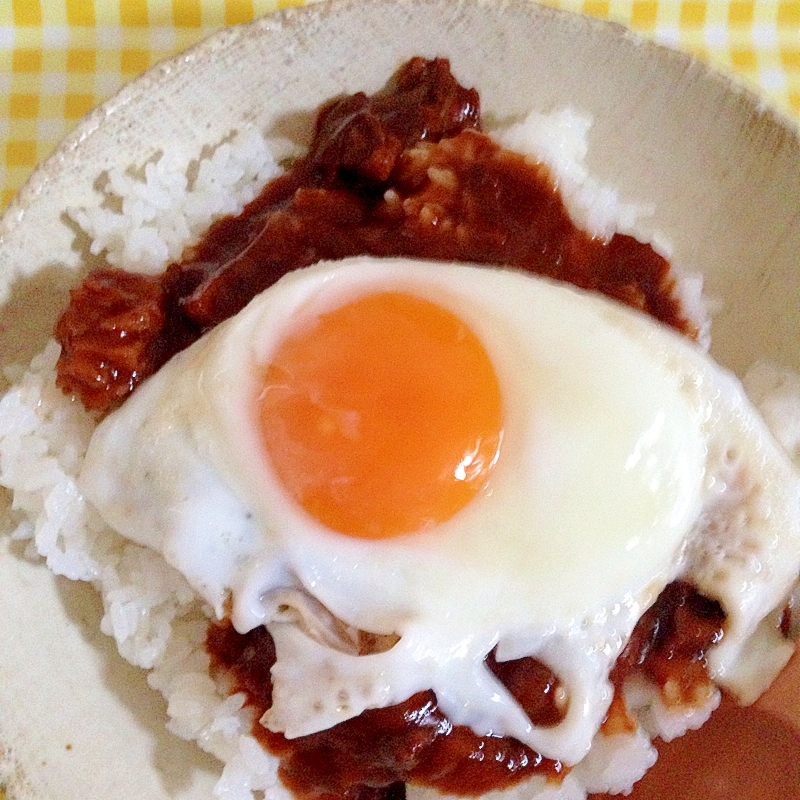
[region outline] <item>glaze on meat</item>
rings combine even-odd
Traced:
[[[669,264],[649,246],[619,233],[607,241],[593,238],[573,225],[548,170],[500,147],[480,131],[479,94],[456,83],[445,60],[415,58],[402,67],[383,90],[370,97],[362,93],[332,100],[320,110],[309,154],[269,185],[238,217],[219,220],[183,258],[156,278],[109,269],[93,272],[72,294],[55,331],[62,348],[57,383],[65,393],[77,395],[88,409],[102,415],[117,406],[138,384],[180,350],[229,317],[288,272],[324,260],[363,254],[507,265],[598,291],[638,309],[692,337],[697,333],[678,303]],[[281,760],[280,777],[303,800],[403,800],[406,781],[431,786],[448,793],[474,795],[510,786],[537,772],[558,782],[567,770],[510,738],[483,736],[449,722],[430,691],[418,693],[397,706],[370,710],[327,731],[291,740],[270,732],[257,722],[271,704],[274,643],[265,627],[241,635],[225,620],[210,625],[206,642],[214,676],[232,692],[244,692],[253,715],[253,734]],[[666,691],[677,685],[678,700],[692,699],[707,682],[704,652],[721,634],[724,616],[716,604],[699,596],[688,584],[672,584],[641,620],[612,677],[619,689],[626,676],[642,671]],[[556,674],[534,658],[498,663],[490,653],[486,663],[537,725],[556,725],[563,719],[568,701]],[[618,690],[607,724],[626,725],[624,702]]]
[[[538,773],[558,780],[566,771],[560,762],[546,759],[514,739],[495,736],[480,736],[463,726],[454,726],[439,709],[435,695],[429,691],[417,693],[399,705],[367,711],[328,730],[289,740],[266,729],[258,721],[270,706],[272,690],[270,669],[276,658],[274,644],[266,628],[260,627],[244,635],[237,633],[228,620],[210,625],[206,645],[211,658],[212,674],[232,692],[244,692],[255,717],[252,732],[262,745],[281,759],[280,780],[301,800],[344,798],[364,800],[398,800],[404,796],[404,783],[411,782],[432,786],[445,793],[478,794],[507,787]],[[560,683],[551,670],[531,657],[498,664],[491,655],[487,663],[537,725],[552,725],[562,721],[566,708],[561,700]]]
[[[228,620],[210,625],[206,644],[215,677],[233,692],[243,691],[254,714],[253,735],[271,752],[281,759],[280,778],[301,800],[350,800],[400,800],[406,781],[430,786],[444,793],[475,795],[509,787],[538,773],[558,781],[567,773],[563,764],[544,758],[514,739],[494,736],[479,736],[464,726],[453,726],[437,706],[433,692],[420,692],[399,705],[365,712],[326,731],[289,740],[264,728],[258,721],[271,704],[270,669],[276,658],[273,640],[264,626],[239,635]],[[610,676],[617,691],[603,728],[606,734],[635,732],[636,724],[627,713],[621,689],[625,679],[639,673],[658,685],[668,706],[703,702],[711,684],[706,665],[707,649],[722,638],[725,616],[719,604],[700,595],[689,582],[677,581],[669,584],[640,620]],[[521,705],[535,725],[555,725],[563,720],[566,709],[559,680],[549,668],[532,657],[498,663],[490,653],[486,663]]]
[[[504,265],[523,269],[605,294],[644,311],[692,337],[697,331],[682,312],[668,262],[647,245],[619,233],[607,241],[593,238],[573,225],[548,170],[500,147],[480,131],[479,96],[455,82],[447,61],[415,58],[402,67],[382,91],[371,97],[361,93],[334,100],[320,110],[309,154],[271,184],[238,216],[218,221],[180,263],[171,265],[160,279],[109,269],[91,275],[75,290],[55,332],[62,347],[57,382],[62,391],[79,396],[87,409],[103,414],[118,405],[140,382],[181,349],[230,316],[288,272],[324,260],[357,255],[398,256]]]

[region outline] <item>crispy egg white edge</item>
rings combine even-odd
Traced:
[[[575,630],[592,625],[574,625],[571,631],[551,631],[549,637],[538,631],[527,639],[539,637],[539,645],[534,648],[543,653],[549,649],[541,644],[545,641],[555,655],[545,659],[557,672],[576,673],[569,685],[576,701],[573,705],[582,711],[566,725],[557,726],[560,730],[556,735],[528,730],[520,737],[545,754],[572,762],[579,760],[585,750],[610,701],[607,673],[640,613],[656,596],[661,587],[682,569],[686,569],[702,591],[721,600],[730,614],[725,644],[727,649],[720,647],[713,654],[712,665],[720,682],[736,686],[736,664],[741,658],[761,618],[781,601],[796,578],[800,553],[800,536],[796,519],[780,537],[769,533],[769,520],[765,518],[758,536],[771,539],[767,547],[760,539],[760,554],[764,567],[755,580],[751,574],[754,564],[745,560],[731,566],[723,556],[728,572],[724,575],[703,562],[708,551],[701,546],[701,538],[697,533],[687,538],[687,553],[680,553],[652,585],[636,587],[637,598],[631,603],[630,597],[614,598],[633,612],[621,615],[626,622],[615,626],[604,642],[591,642],[591,637],[573,649],[572,658],[559,651],[558,643],[581,637]],[[689,343],[645,318],[600,298],[584,296],[567,287],[558,287],[557,291],[567,291],[582,297],[580,302],[592,305],[614,325],[630,331],[655,358],[668,365],[680,376],[683,391],[688,391],[695,408],[705,413],[705,435],[713,439],[713,430],[723,418],[732,424],[745,443],[739,455],[743,459],[754,458],[759,463],[768,464],[771,478],[767,488],[767,506],[782,503],[789,510],[794,502],[794,512],[798,509],[798,481],[786,459],[754,416],[736,381],[714,365]],[[211,485],[215,482],[201,470],[192,489],[200,492],[201,504],[195,511],[197,519],[203,519],[205,507],[220,503],[227,504],[232,514],[244,517],[244,525],[237,530],[219,530],[212,538],[217,544],[228,541],[236,544],[237,553],[234,559],[225,547],[218,546],[202,556],[214,559],[230,577],[247,564],[252,575],[253,565],[275,572],[267,581],[289,581],[297,579],[281,563],[280,555],[262,547],[252,512],[232,492],[227,496]],[[159,479],[179,475],[187,465],[187,458],[173,451],[173,439],[181,425],[192,432],[197,451],[223,473],[237,470],[230,462],[230,453],[222,453],[201,434],[206,420],[200,414],[154,433],[153,441],[172,455],[161,465]],[[415,676],[409,677],[404,687],[395,687],[393,692],[376,686],[363,693],[362,703],[351,697],[334,708],[331,723],[353,716],[372,704],[385,705],[388,696],[392,702],[401,700],[418,689],[429,688],[425,681],[427,670],[422,670]],[[292,723],[290,719],[280,722],[283,695],[287,692],[286,703],[303,678],[293,675],[288,661],[282,658],[279,645],[279,661],[275,668],[275,704],[272,711],[277,723],[273,728]],[[213,586],[194,585],[215,607],[219,614],[228,589],[236,581],[222,578]],[[283,649],[313,649],[316,643],[297,638],[297,632],[271,625],[276,641],[288,641]],[[181,543],[142,539],[140,529],[132,538],[161,550],[169,562],[181,561]],[[108,521],[125,535],[130,525],[126,517],[132,511],[126,504],[115,499],[109,504],[118,508]],[[327,653],[326,669],[340,675],[352,669],[359,661],[348,661],[344,654]],[[145,501],[154,530],[160,530],[170,522],[159,518],[165,509],[154,509]],[[503,722],[508,729],[514,731],[525,724],[507,703],[499,704],[512,713]],[[519,643],[527,637],[517,635],[517,646],[499,650],[501,657],[511,658],[521,655]],[[208,412],[219,417],[213,424],[224,423],[229,418],[230,408],[218,407]],[[90,490],[88,478],[84,485],[92,499],[105,508],[109,499],[99,496],[96,488]],[[126,405],[132,405],[140,393],[144,399],[150,385],[157,384],[156,376],[141,387]],[[398,648],[388,653],[365,657],[380,662],[398,658]],[[473,654],[471,677],[479,682],[481,675],[474,670],[478,655]],[[85,474],[92,474],[93,451],[90,447]],[[774,491],[776,481],[785,487],[783,494]],[[349,262],[337,265],[336,270],[352,268]],[[139,421],[147,427],[147,414],[141,414]],[[487,693],[497,688],[489,681],[486,687]],[[144,494],[150,495],[146,482],[141,488]],[[324,265],[311,269],[318,272],[329,268]],[[179,354],[174,361],[179,366],[184,354]],[[774,652],[779,644],[772,640],[770,646]],[[307,733],[307,722],[297,729]],[[743,585],[749,588],[743,593],[737,589]],[[378,674],[385,672],[378,663]],[[315,660],[307,651],[304,657]],[[274,513],[282,513],[285,509],[276,509]],[[563,735],[572,728],[572,735]],[[784,516],[792,517],[788,510]],[[196,460],[193,454],[188,461]]]

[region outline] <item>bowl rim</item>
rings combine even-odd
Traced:
[[[161,60],[127,82],[79,120],[73,129],[64,136],[52,152],[39,163],[0,216],[0,247],[12,229],[24,219],[26,209],[46,188],[52,172],[56,171],[69,154],[95,134],[105,120],[136,99],[143,90],[156,89],[193,62],[201,60],[226,49],[241,38],[253,35],[254,31],[296,28],[309,14],[322,18],[339,13],[340,9],[385,5],[387,0],[313,0],[305,5],[288,7],[264,14],[251,21],[221,28],[212,32],[188,48]],[[534,18],[572,20],[595,31],[614,36],[634,48],[651,49],[660,56],[684,67],[693,66],[703,80],[708,80],[743,98],[751,111],[766,116],[800,143],[800,120],[774,104],[736,73],[726,71],[689,53],[661,43],[616,21],[597,18],[584,13],[541,4],[538,0],[388,0],[392,5],[403,4],[413,5],[480,6],[500,9],[513,8]]]

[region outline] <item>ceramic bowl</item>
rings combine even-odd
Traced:
[[[654,205],[654,215],[642,224],[643,236],[657,229],[672,243],[675,261],[704,275],[707,295],[715,302],[712,353],[724,364],[740,373],[756,358],[769,357],[798,370],[800,366],[800,141],[792,123],[731,80],[685,55],[651,44],[617,25],[542,7],[523,0],[343,0],[278,13],[244,26],[223,30],[193,49],[153,68],[86,117],[30,180],[0,221],[0,365],[32,356],[47,339],[70,286],[89,265],[84,243],[63,213],[68,206],[98,204],[95,180],[112,165],[141,164],[166,145],[180,141],[192,153],[246,124],[308,142],[313,112],[322,101],[344,92],[377,90],[400,63],[412,55],[447,56],[459,81],[480,90],[485,115],[494,121],[512,120],[532,109],[547,111],[569,104],[593,115],[588,166],[603,181],[617,186],[626,200]],[[197,749],[165,732],[163,703],[146,685],[143,673],[125,664],[99,630],[100,604],[90,587],[54,578],[42,564],[28,562],[7,536],[0,536],[0,782],[9,800],[32,797],[56,800],[209,799],[219,766]],[[800,728],[799,669],[762,702],[760,714],[794,729],[794,764],[800,762],[797,741]],[[684,797],[676,787],[663,796]]]

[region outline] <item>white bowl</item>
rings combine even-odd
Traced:
[[[720,302],[712,330],[714,356],[739,373],[760,356],[800,369],[800,141],[793,124],[730,80],[682,54],[653,45],[615,25],[514,0],[495,2],[440,0],[341,0],[272,15],[248,25],[224,30],[193,49],[152,69],[87,117],[32,177],[0,221],[0,367],[39,351],[78,273],[88,265],[84,242],[64,216],[66,206],[98,204],[95,179],[112,165],[143,163],[159,149],[179,141],[195,154],[245,123],[307,141],[314,109],[324,100],[343,92],[377,90],[402,61],[413,55],[447,56],[459,81],[480,90],[484,114],[500,121],[569,104],[593,115],[588,165],[599,178],[618,187],[626,200],[654,204],[656,212],[641,232],[658,229],[672,242],[676,262],[704,273],[708,296]],[[54,578],[41,564],[31,564],[5,536],[0,538],[0,782],[9,800],[30,796],[67,800],[210,798],[217,764],[164,731],[164,710],[139,671],[125,665],[99,631],[100,605],[89,587]]]

